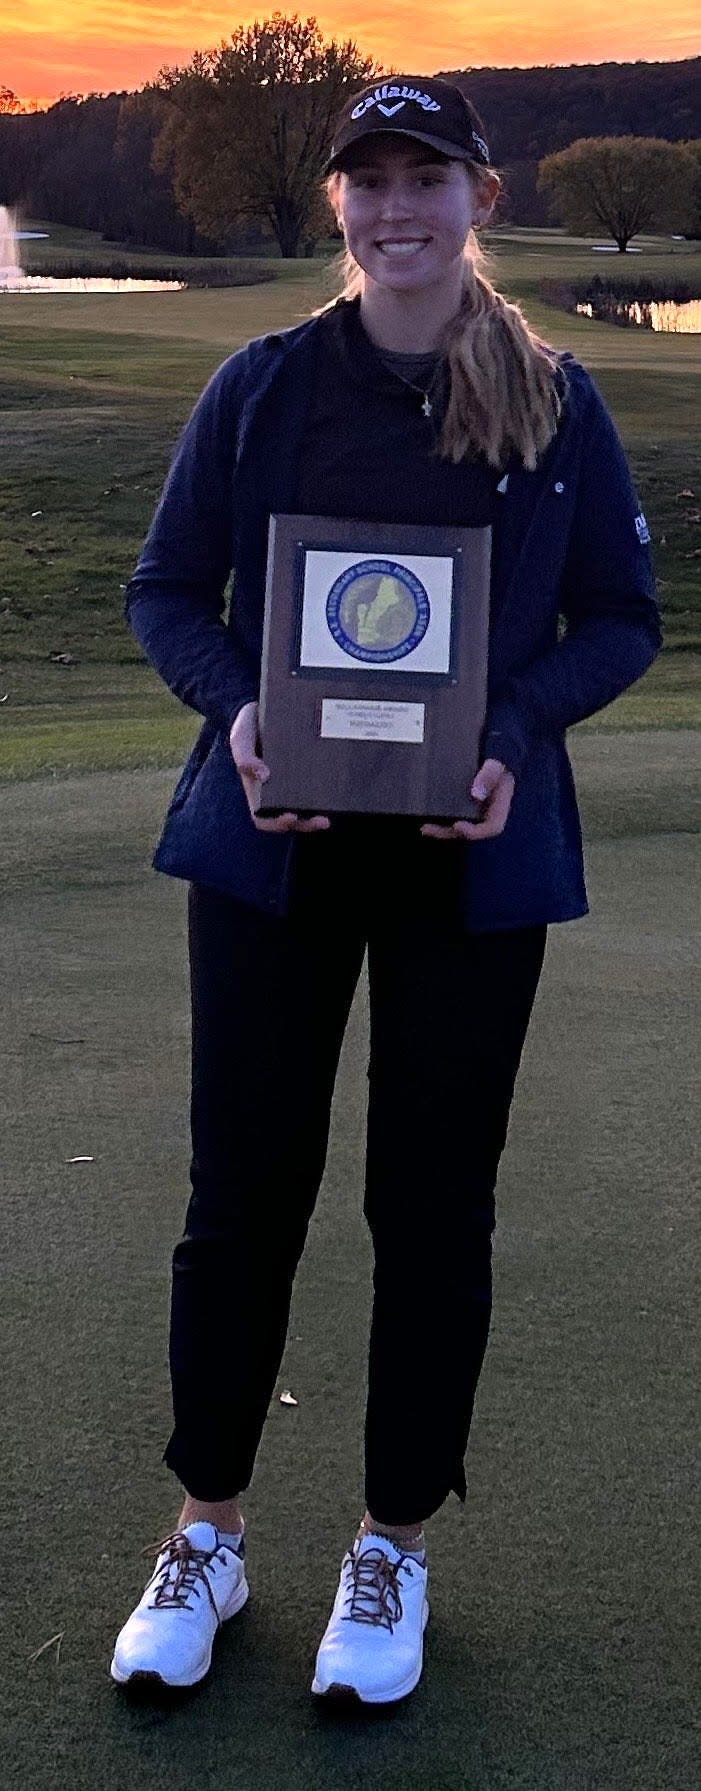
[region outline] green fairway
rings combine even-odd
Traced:
[[[170,1259],[189,1197],[189,1000],[186,887],[149,867],[178,768],[202,724],[157,679],[123,620],[123,595],[179,429],[212,368],[250,336],[295,322],[331,294],[326,261],[277,263],[271,285],[132,297],[0,297],[0,501],[0,976],[5,994],[0,1049],[4,1240],[0,1336],[4,1454],[3,1674],[0,1680],[1,1791],[654,1791],[698,1791],[697,1687],[699,1244],[692,1127],[698,1046],[694,1001],[701,817],[699,339],[617,328],[570,316],[545,304],[540,282],[597,273],[681,275],[701,288],[701,247],[652,240],[626,261],[553,231],[496,233],[494,280],[552,342],[569,347],[593,372],[623,434],[653,538],[668,644],[642,682],[568,736],[584,828],[590,916],[550,930],[545,967],[523,1059],[498,1185],[494,1319],[467,1457],[468,1503],[451,1498],[428,1523],[430,1617],[423,1682],[408,1702],[347,1717],[310,1699],[313,1659],[363,1505],[363,1425],[372,1287],[372,1245],[362,1216],[368,1049],[368,988],[361,978],[342,1053],[326,1171],[295,1286],[286,1347],[251,1486],[243,1495],[251,1601],[218,1638],[211,1677],[179,1703],[128,1702],[108,1678],[113,1642],[150,1572],[144,1550],[176,1522],[180,1488],[160,1460],[171,1422],[167,1348]],[[421,1317],[421,1238],[398,1237],[397,1274]],[[96,241],[51,225],[53,242],[88,257]],[[466,1090],[465,1154],[475,1123]]]
[[[123,592],[149,521],[175,439],[203,383],[222,359],[254,334],[295,323],[334,292],[327,258],[295,262],[272,261],[277,278],[268,285],[177,293],[120,295],[5,295],[1,300],[0,383],[5,451],[0,477],[4,519],[0,561],[0,779],[32,777],[43,772],[174,763],[184,754],[200,723],[169,695],[147,665],[122,616]],[[488,236],[496,282],[551,342],[568,347],[591,368],[622,432],[651,529],[666,630],[666,651],[640,686],[589,724],[597,727],[686,726],[694,719],[692,685],[698,669],[701,478],[699,338],[625,329],[568,315],[543,303],[540,282],[602,272],[684,277],[701,290],[701,250],[693,244],[643,238],[643,254],[599,257],[588,244],[552,231],[518,231]],[[94,253],[94,238],[51,226],[53,240],[76,253]],[[70,653],[78,663],[68,667],[51,661],[52,653]],[[34,244],[33,265],[40,266],[44,245]]]
[[[150,873],[149,853],[173,780],[172,771],[99,773],[0,789],[0,975],[6,994],[2,1034],[3,1292],[0,1308],[4,1455],[3,1625],[6,1663],[0,1686],[3,1791],[479,1791],[698,1791],[698,1753],[692,1718],[697,1678],[698,1226],[691,1129],[697,1050],[693,986],[698,876],[699,733],[577,735],[572,754],[584,818],[591,916],[551,931],[498,1185],[494,1319],[467,1458],[468,1503],[450,1498],[428,1525],[430,1617],[423,1682],[408,1702],[351,1718],[320,1708],[308,1694],[314,1656],[362,1507],[362,1437],[372,1282],[371,1241],[362,1217],[368,1002],[361,982],[343,1048],[326,1174],[295,1286],[287,1344],[251,1486],[244,1496],[251,1601],[218,1638],[211,1678],[180,1704],[127,1704],[108,1678],[113,1641],[148,1576],[145,1548],[176,1521],[179,1487],[160,1459],[171,1422],[166,1341],[170,1258],[188,1198],[189,1018],[184,884]],[[397,1274],[421,1316],[421,1239],[397,1239]],[[299,1405],[279,1404],[288,1387]]]
[[[70,667],[35,663],[7,666],[0,676],[0,697],[9,683],[22,694],[10,714],[6,704],[0,713],[0,782],[40,777],[50,770],[56,778],[78,771],[174,766],[186,757],[202,724],[200,717],[180,704],[162,685],[148,667],[115,661],[89,661]],[[612,706],[571,731],[570,740],[581,735],[642,728],[687,728],[698,725],[701,655],[686,651],[678,654],[662,653],[645,678]]]

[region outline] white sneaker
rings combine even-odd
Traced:
[[[412,1691],[420,1679],[423,1661],[423,1634],[430,1613],[426,1596],[427,1566],[402,1552],[388,1537],[369,1532],[357,1540],[342,1561],[340,1581],[332,1613],[318,1651],[311,1690],[315,1695],[353,1696],[367,1703],[382,1703],[400,1699]]]
[[[172,1533],[160,1546],[156,1567],[137,1606],[118,1635],[110,1668],[112,1678],[121,1685],[136,1680],[159,1680],[167,1686],[188,1687],[203,1679],[210,1668],[213,1641],[222,1623],[241,1609],[250,1594],[245,1575],[245,1546],[242,1538],[238,1552],[229,1544],[221,1543],[216,1527],[200,1520]]]

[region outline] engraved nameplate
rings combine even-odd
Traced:
[[[425,708],[423,703],[328,698],[322,700],[320,733],[323,738],[376,740],[423,744]]]

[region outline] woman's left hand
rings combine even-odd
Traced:
[[[477,841],[495,837],[502,833],[508,818],[515,786],[515,776],[499,760],[487,759],[480,768],[473,782],[470,794],[477,799],[484,801],[483,815],[479,821],[458,820],[448,827],[425,823],[420,829],[424,836],[439,839],[462,839]]]

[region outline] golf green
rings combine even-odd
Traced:
[[[468,1504],[451,1498],[428,1525],[431,1611],[423,1681],[407,1702],[352,1718],[330,1714],[309,1697],[313,1658],[362,1507],[362,1431],[372,1263],[362,1199],[367,1014],[361,983],[343,1048],[326,1173],[295,1287],[286,1352],[245,1506],[251,1601],[219,1637],[210,1679],[180,1703],[129,1702],[108,1679],[112,1642],[148,1576],[142,1549],[174,1522],[179,1488],[159,1459],[171,1424],[166,1351],[170,1253],[187,1203],[189,1028],[184,885],[151,872],[150,854],[177,769],[42,778],[0,788],[4,1241],[2,1278],[4,1641],[0,1726],[4,1791],[347,1791],[698,1791],[693,1715],[697,1611],[698,1206],[692,1183],[691,1110],[697,1055],[692,980],[698,874],[699,734],[682,730],[576,736],[570,741],[585,825],[591,916],[550,931],[545,968],[525,1052],[499,1181],[494,1320],[467,1459]],[[421,1240],[397,1240],[405,1296],[422,1309]],[[298,1406],[279,1404],[289,1386]]]

